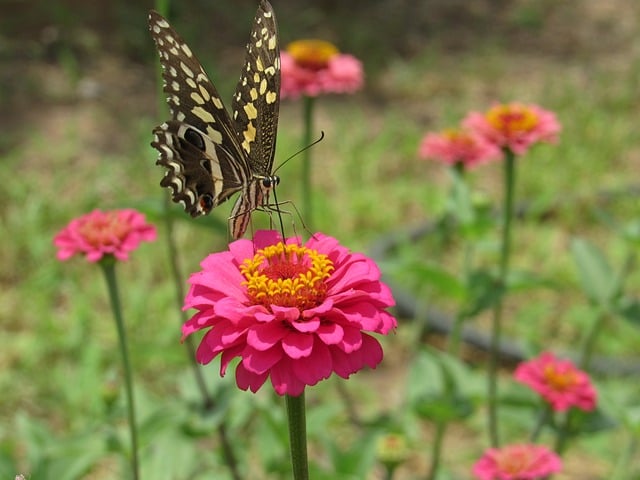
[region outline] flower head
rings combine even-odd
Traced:
[[[502,155],[501,151],[495,144],[488,141],[483,137],[473,132],[457,129],[449,129],[439,133],[428,133],[423,139],[419,148],[419,156],[422,158],[432,158],[440,161],[448,165],[452,165],[461,164],[466,167],[472,167],[495,159],[499,159]]]
[[[540,479],[561,470],[562,464],[560,457],[554,452],[545,447],[531,444],[516,444],[497,448],[489,448],[473,466],[473,475],[480,480],[531,480]]]
[[[153,225],[146,223],[144,215],[132,209],[114,210],[104,212],[97,209],[90,213],[74,219],[54,237],[54,245],[58,248],[57,256],[58,260],[66,260],[76,254],[85,254],[88,262],[97,262],[107,255],[111,255],[119,260],[127,260],[130,252],[136,249],[142,241],[152,241],[156,239],[157,233]]]
[[[543,109],[536,105],[527,105],[519,103],[511,103],[509,104],[499,104],[495,105],[485,113],[471,112],[463,121],[463,126],[479,134],[500,148],[507,149],[518,155],[524,155],[533,144],[539,142],[545,142],[552,143],[556,141],[561,128],[554,113]]]
[[[555,411],[565,411],[571,407],[575,407],[587,411],[593,410],[596,404],[597,396],[595,389],[586,373],[576,368],[570,361],[557,359],[552,353],[545,352],[538,357],[518,365],[514,373],[514,378],[528,386],[543,397]]]
[[[281,91],[282,97],[296,98],[302,95],[313,97],[328,93],[353,93],[362,87],[364,75],[361,62],[352,55],[341,54],[333,44],[322,40],[299,40],[288,44],[286,51],[281,51]]]
[[[303,392],[306,385],[313,385],[335,373],[345,379],[366,365],[374,369],[384,355],[379,342],[366,332],[386,334],[396,327],[396,321],[385,309],[395,304],[389,288],[380,281],[380,273],[374,262],[363,255],[351,253],[333,238],[317,233],[304,246],[296,239],[283,240],[275,231],[259,231],[253,240],[241,239],[231,243],[228,251],[211,254],[201,264],[202,270],[190,277],[191,286],[185,301],[185,309],[193,308],[198,311],[182,326],[183,338],[201,329],[207,329],[197,350],[197,360],[204,365],[221,353],[220,373],[224,376],[230,361],[237,356],[241,359],[236,369],[236,382],[241,389],[256,392],[269,377],[276,393],[297,396]]]

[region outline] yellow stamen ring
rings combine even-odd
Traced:
[[[334,269],[333,264],[327,256],[316,251],[297,244],[288,244],[279,243],[261,249],[250,259],[246,259],[240,267],[240,271],[246,279],[243,284],[247,289],[247,294],[253,304],[260,304],[269,307],[273,305],[288,307],[296,307],[302,310],[314,307],[320,304],[326,296],[327,287],[325,281]]]

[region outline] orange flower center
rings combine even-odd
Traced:
[[[579,382],[577,376],[574,371],[559,370],[554,364],[548,364],[544,366],[543,375],[548,385],[549,385],[558,391],[564,391],[569,390]]]
[[[286,50],[293,58],[296,63],[302,67],[315,70],[319,70],[327,67],[329,60],[336,55],[339,54],[339,50],[332,43],[322,40],[313,40],[312,39],[295,41],[288,44]]]
[[[85,223],[79,227],[79,231],[83,238],[90,244],[95,247],[114,245],[119,245],[130,231],[129,225],[119,219],[116,212],[108,212],[103,215],[91,218]]]
[[[531,109],[523,105],[517,104],[509,104],[507,105],[496,105],[487,112],[486,117],[487,121],[497,130],[506,135],[517,133],[533,131],[538,126],[539,120],[538,115]]]
[[[452,129],[447,129],[442,132],[445,137],[452,142],[459,145],[464,146],[472,146],[474,142],[473,138],[466,132],[457,129],[451,128]]]
[[[527,449],[516,446],[510,447],[506,447],[497,455],[496,460],[499,471],[503,473],[508,473],[513,475],[528,471],[531,465],[532,459],[532,455]]]
[[[247,288],[247,294],[254,304],[260,304],[266,307],[273,305],[288,307],[296,307],[301,310],[311,308],[320,304],[326,296],[327,288],[325,281],[334,269],[333,264],[327,256],[316,251],[299,245],[293,244],[286,245],[282,242],[259,250],[252,259],[246,259],[240,267],[240,271],[246,279],[243,283]]]

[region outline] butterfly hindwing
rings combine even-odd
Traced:
[[[239,170],[233,167],[233,162],[226,152],[218,147],[206,134],[195,127],[175,120],[171,120],[155,128],[153,132],[154,138],[152,145],[161,153],[157,163],[169,169],[161,182],[161,186],[171,188],[173,201],[182,203],[188,213],[195,217],[206,213],[240,190],[245,181]]]

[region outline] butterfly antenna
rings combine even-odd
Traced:
[[[319,143],[323,140],[325,135],[323,130],[321,132],[320,137],[316,140],[310,144],[304,147],[283,161],[273,172],[273,175],[288,162],[301,153],[305,151]]]

